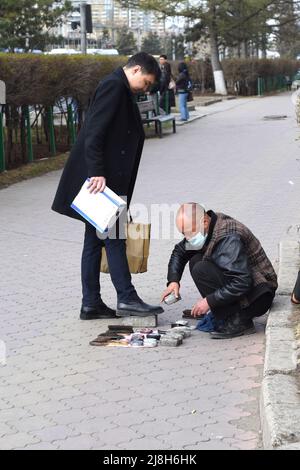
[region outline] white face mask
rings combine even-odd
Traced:
[[[193,237],[187,241],[187,248],[191,250],[200,250],[204,245],[207,238],[207,234],[204,235],[200,232]]]

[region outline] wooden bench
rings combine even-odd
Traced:
[[[175,116],[171,114],[158,114],[156,108],[153,98],[151,98],[145,101],[141,101],[137,102],[138,107],[141,115],[143,124],[147,123],[148,124],[154,121],[155,125],[155,129],[156,135],[157,133],[161,139],[162,136],[162,125],[163,123],[171,121],[173,126],[173,133],[176,133],[176,127]]]

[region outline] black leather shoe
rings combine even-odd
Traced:
[[[230,317],[226,322],[225,320],[225,326],[221,327],[216,331],[211,332],[210,335],[211,339],[228,339],[240,336],[254,334],[256,331],[252,320],[241,320],[236,314],[234,317]]]
[[[118,317],[122,317],[135,316],[144,317],[152,315],[156,315],[164,312],[163,308],[158,305],[150,305],[145,303],[141,300],[137,301],[134,301],[126,303],[121,302],[117,304],[117,309],[116,313]]]
[[[82,320],[106,319],[115,318],[116,318],[116,311],[110,308],[103,303],[95,307],[91,307],[83,306],[81,307],[80,318]]]

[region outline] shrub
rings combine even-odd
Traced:
[[[292,77],[300,67],[299,61],[287,59],[260,59],[256,58],[240,59],[237,58],[233,59],[226,59],[222,61],[225,78],[229,93],[244,95],[257,95],[257,81],[258,77],[269,79],[286,76]],[[214,91],[213,73],[210,60],[194,60],[188,63],[189,71],[196,88],[202,92],[209,91]],[[178,60],[172,63],[172,73],[176,78],[178,75]]]
[[[62,55],[56,56],[37,56],[30,54],[0,54],[0,80],[5,81],[7,89],[7,103],[16,106],[40,104],[47,105],[53,105],[60,97],[71,97],[77,100],[80,105],[84,107],[86,106],[99,81],[105,76],[112,72],[117,67],[126,63],[126,58],[121,56],[115,57],[88,56],[82,55],[66,56]]]
[[[0,54],[0,79],[6,83],[7,103],[2,110],[5,117],[5,145],[6,169],[14,168],[28,161],[29,157],[28,147],[26,139],[26,106],[30,106],[30,112],[32,132],[32,141],[34,158],[41,158],[51,155],[49,126],[47,116],[47,112],[50,106],[71,101],[75,102],[78,120],[76,128],[80,128],[83,112],[87,107],[90,99],[94,92],[98,82],[115,69],[126,62],[126,57],[108,57],[79,55],[73,56],[38,56],[30,54]],[[66,112],[65,108],[59,124],[57,117],[55,121],[55,129],[56,151],[66,152],[71,146],[70,137],[66,124]]]
[[[83,112],[87,107],[90,100],[99,81],[119,66],[123,66],[128,58],[120,56],[115,57],[80,55],[68,56],[64,55],[50,56],[26,54],[0,54],[0,79],[6,83],[7,95],[7,104],[2,109],[5,119],[5,142],[6,168],[12,168],[28,161],[28,143],[26,137],[26,124],[27,106],[31,107],[30,112],[34,158],[40,158],[55,153],[51,149],[48,116],[49,107],[56,105],[61,106],[61,112],[55,118],[55,141],[57,151],[65,152],[70,148],[72,139],[67,123],[66,103],[73,102],[76,115],[77,131],[82,123]],[[257,94],[257,78],[262,77],[271,80],[271,89],[281,84],[283,80],[277,80],[278,76],[293,76],[299,67],[299,62],[286,59],[252,59],[227,59],[222,62],[229,92],[244,95]],[[195,60],[188,64],[191,77],[197,90],[201,92],[214,90],[212,68],[209,60]],[[173,77],[178,77],[178,60],[171,63]]]
[[[270,79],[278,77],[289,76],[291,77],[295,74],[299,67],[299,61],[287,59],[264,59],[250,58],[248,59],[227,59],[222,62],[223,69],[229,92],[244,95],[252,95],[257,94],[257,80],[259,76],[265,79]]]

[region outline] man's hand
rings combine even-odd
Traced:
[[[178,283],[176,282],[171,282],[168,286],[166,290],[163,293],[161,297],[161,302],[163,301],[165,297],[173,292],[174,292],[176,297],[180,296],[179,295],[179,289],[180,287]]]
[[[106,186],[106,178],[102,176],[97,176],[99,177],[91,177],[90,180],[88,187],[90,193],[94,193],[95,194],[99,192],[103,192]]]
[[[210,309],[210,308],[206,299],[205,297],[204,299],[200,299],[193,307],[192,312],[191,310],[191,315],[195,317],[201,315],[206,314]]]

